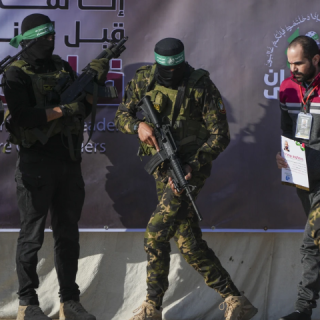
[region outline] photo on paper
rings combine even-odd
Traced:
[[[284,142],[284,146],[283,150],[287,152],[290,152],[290,149],[288,140],[285,140]]]

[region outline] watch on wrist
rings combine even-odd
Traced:
[[[134,133],[138,134],[136,133],[138,133],[138,129],[140,124],[140,122],[136,122],[138,123],[135,123],[133,127]]]
[[[64,105],[59,105],[60,108],[62,112],[62,114],[64,117],[67,116],[67,111]]]

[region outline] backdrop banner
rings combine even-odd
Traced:
[[[309,0],[307,7],[302,0],[265,1],[245,0],[240,1],[196,0],[137,0],[133,1],[117,0],[0,0],[0,60],[19,51],[8,44],[10,39],[21,33],[21,23],[25,16],[34,13],[44,13],[54,21],[56,33],[55,52],[70,63],[74,70],[78,72],[113,41],[117,41],[124,36],[129,36],[126,46],[127,50],[117,59],[111,61],[107,80],[116,86],[120,97],[115,100],[100,100],[92,140],[82,150],[83,159],[82,165],[86,186],[86,198],[80,223],[82,229],[132,230],[145,228],[150,216],[156,205],[155,182],[143,169],[147,159],[140,160],[137,156],[138,142],[136,136],[122,134],[115,128],[114,117],[117,107],[123,96],[126,83],[132,78],[139,67],[154,62],[154,44],[164,37],[173,37],[181,39],[185,46],[186,59],[193,67],[206,69],[222,94],[230,127],[232,141],[226,150],[214,161],[211,175],[196,202],[204,218],[201,224],[203,229],[258,230],[294,230],[303,229],[306,217],[293,187],[281,186],[280,173],[275,162],[275,155],[280,149],[280,113],[278,95],[280,83],[290,75],[286,57],[287,44],[297,36],[307,34],[317,39],[320,32],[319,1]],[[0,230],[19,229],[19,214],[16,202],[14,174],[18,154],[17,147],[13,145],[0,155]],[[0,130],[0,148],[5,144],[8,134],[2,124]],[[90,117],[86,121],[85,132],[91,126]],[[49,214],[47,226],[51,226]]]

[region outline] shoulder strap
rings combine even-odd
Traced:
[[[9,67],[17,67],[22,69],[22,68],[27,65],[29,64],[25,61],[23,60],[17,60],[13,62]]]
[[[8,67],[8,68],[13,67],[17,67],[19,68],[25,73],[29,76],[31,76],[35,75],[34,71],[31,68],[30,64],[23,60],[16,60],[9,66]]]
[[[182,86],[178,87],[178,91],[174,107],[171,126],[173,127],[178,116],[180,112],[180,109],[183,103],[184,98],[186,89],[187,86],[192,88],[193,89],[196,83],[203,77],[210,74],[205,70],[201,69],[196,69],[198,70],[193,71],[187,75],[187,76],[183,81]]]
[[[188,81],[188,75],[187,77],[183,79],[183,81],[182,85],[178,87],[178,91],[174,106],[173,114],[172,118],[171,127],[173,127],[178,116],[180,112],[181,107],[183,103],[184,95],[185,97],[185,92]]]
[[[155,74],[157,66],[158,65],[154,64],[151,69],[149,80],[148,79],[148,84],[146,92],[149,92],[152,88],[154,85],[156,81],[155,78]]]
[[[194,87],[197,82],[203,77],[205,76],[209,76],[209,72],[203,69],[197,69],[192,72],[189,77],[189,81],[188,86],[190,87]]]

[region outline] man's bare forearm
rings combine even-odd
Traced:
[[[63,116],[63,114],[61,108],[57,106],[58,107],[55,107],[51,109],[46,109],[47,122],[49,122],[59,118]]]

